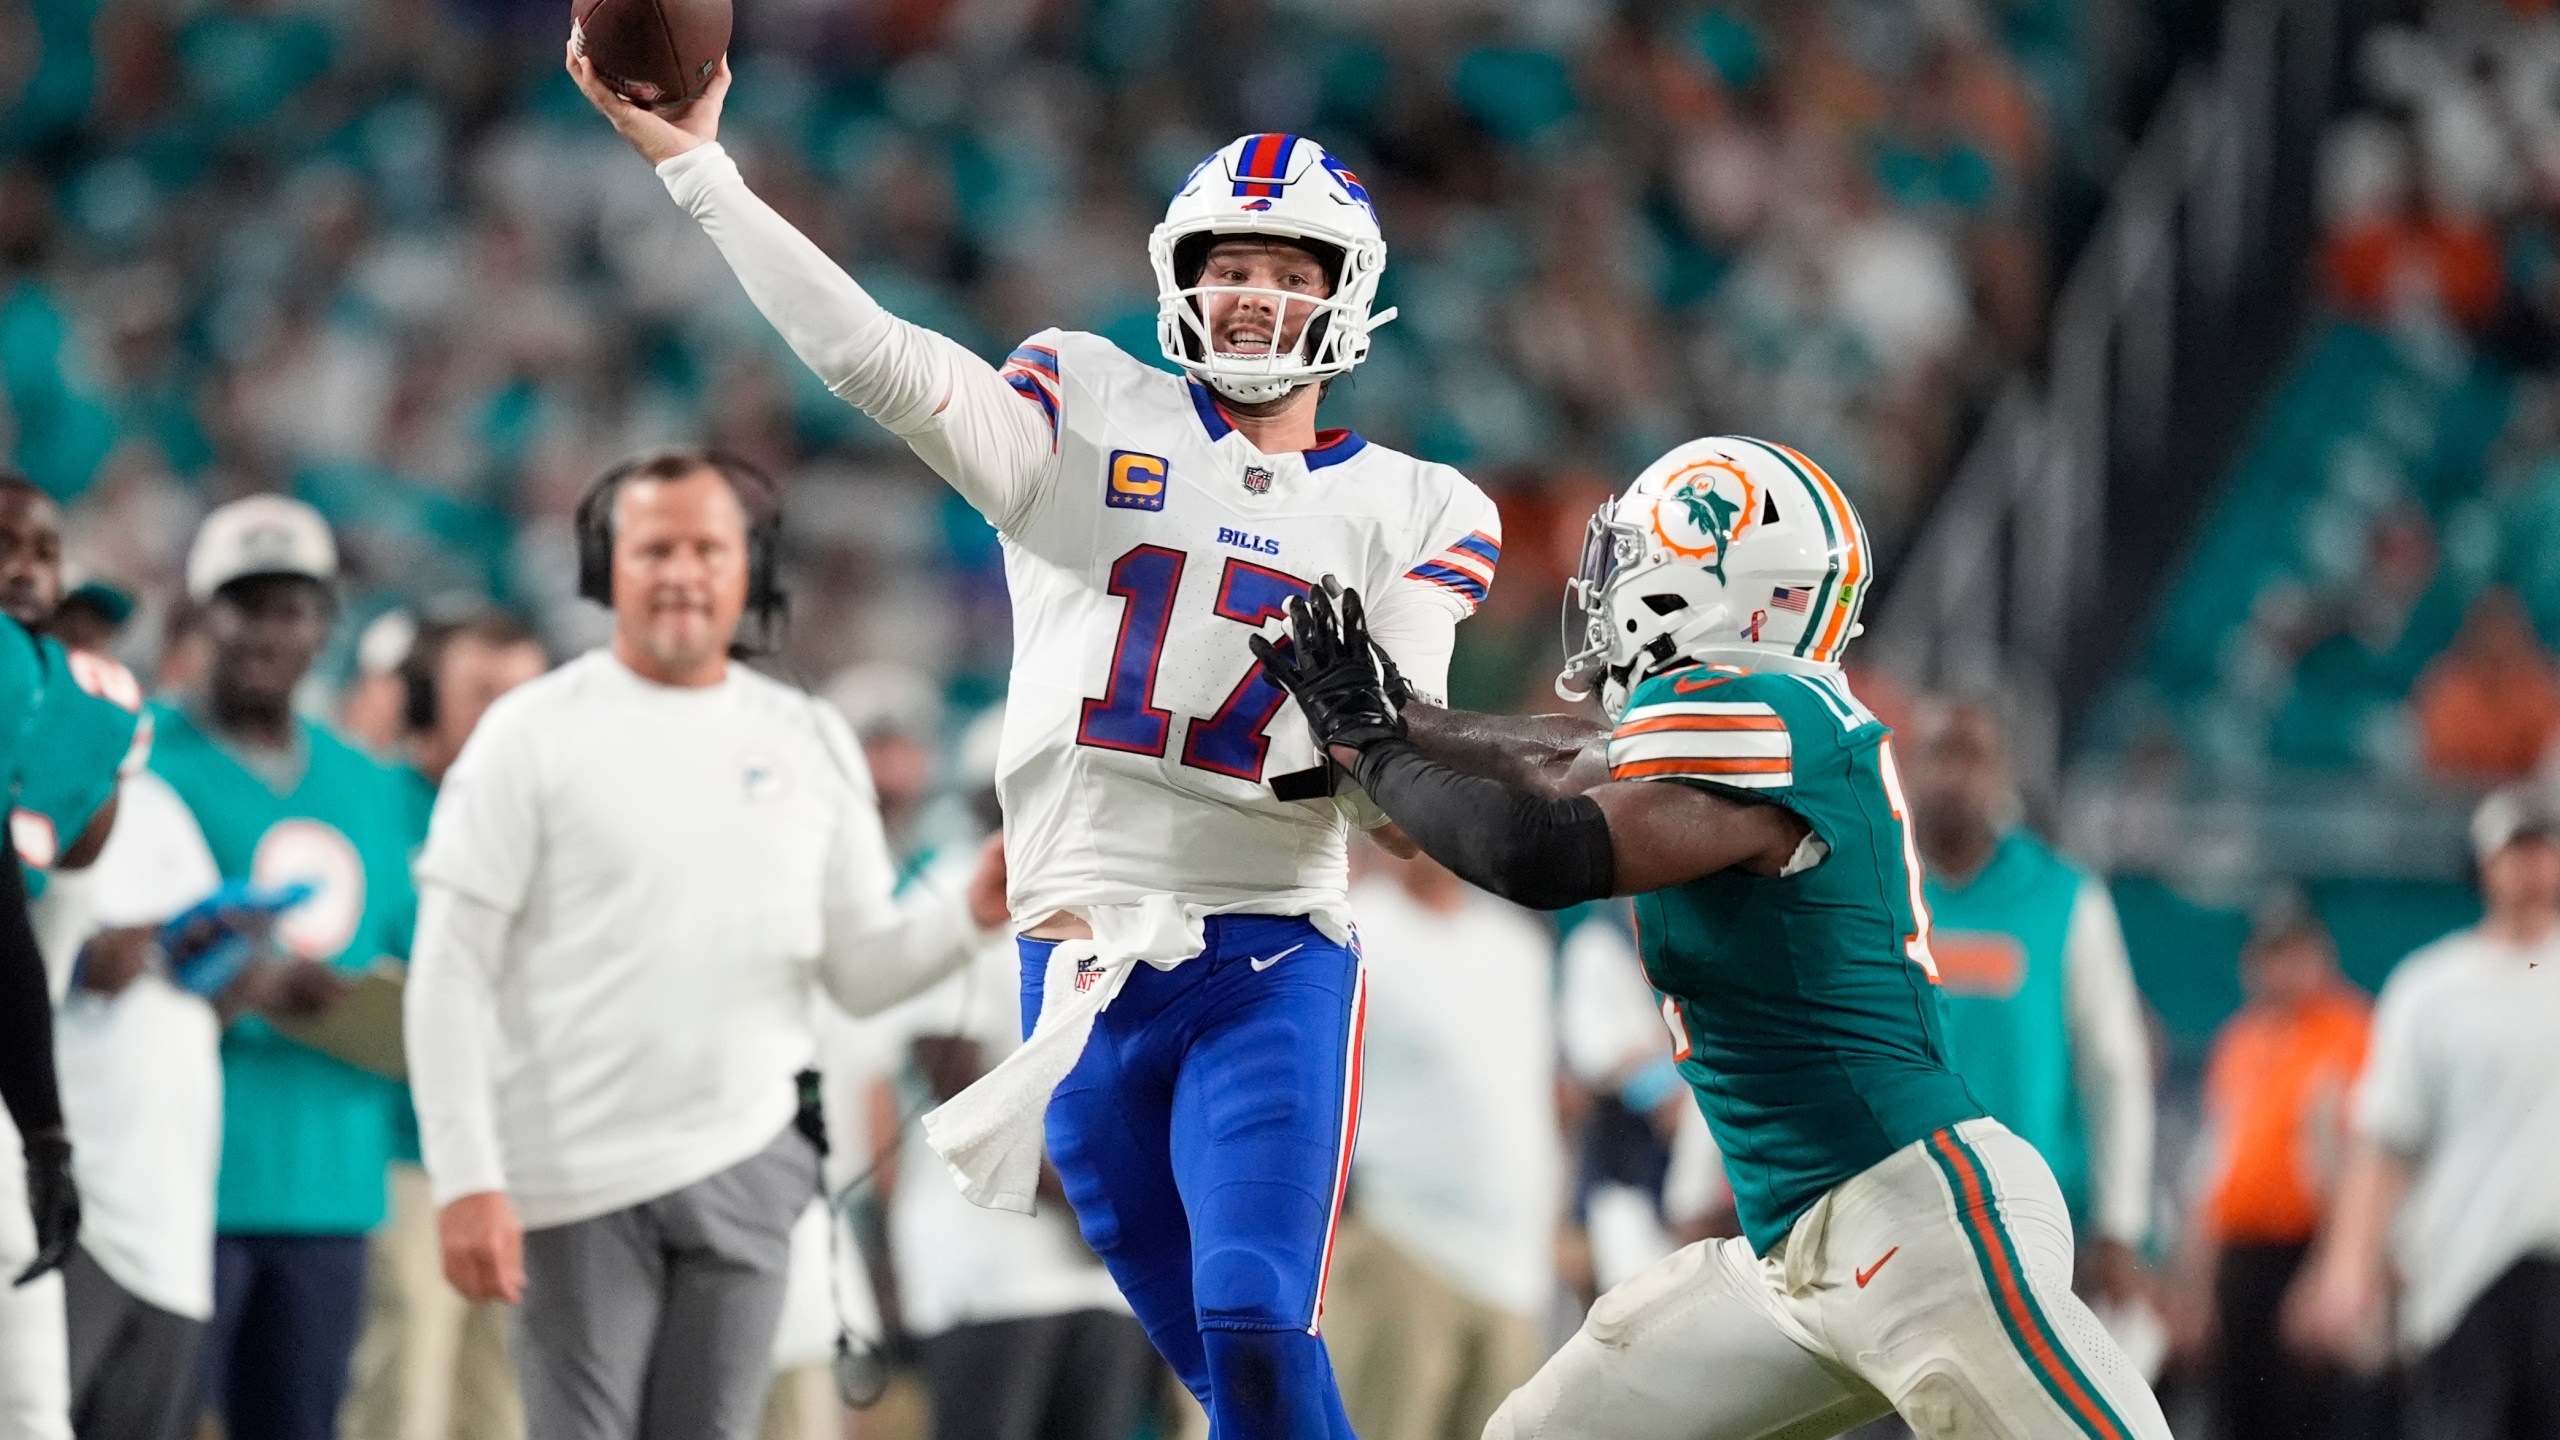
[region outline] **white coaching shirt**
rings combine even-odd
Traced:
[[[2536,1254],[2560,1256],[2560,1064],[2553,1061],[2553,1037],[2560,1034],[2560,932],[2522,948],[2466,928],[2415,952],[2394,971],[2378,999],[2367,1067],[2355,1103],[2360,1133],[2409,1164],[2414,1179],[2394,1222],[2394,1255],[2405,1285],[2399,1316],[2401,1339],[2413,1353],[2444,1341],[2473,1302],[2516,1261]]]
[[[772,1141],[796,1110],[793,1074],[811,1063],[813,981],[856,1014],[885,1008],[957,968],[984,939],[952,887],[919,884],[902,904],[867,768],[841,718],[801,693],[737,665],[720,685],[690,690],[648,683],[601,649],[511,692],[490,709],[443,786],[418,868],[423,903],[405,1026],[424,1151],[438,1203],[487,1190],[507,1191],[528,1229],[570,1223],[659,1197],[747,1159]]]
[[[1534,1318],[1543,1315],[1555,1283],[1555,1229],[1563,1198],[1564,1154],[1556,1111],[1555,944],[1543,922],[1474,889],[1454,913],[1429,910],[1391,879],[1366,880],[1351,893],[1371,991],[1362,1088],[1362,1130],[1354,1158],[1352,1205],[1365,1222],[1473,1300]]]

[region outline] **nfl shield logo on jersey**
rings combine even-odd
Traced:
[[[1242,474],[1242,482],[1245,489],[1250,493],[1258,496],[1268,494],[1275,477],[1270,469],[1258,466],[1250,466],[1245,468]]]

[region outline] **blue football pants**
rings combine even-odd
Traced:
[[[1140,963],[1102,1016],[1076,1068],[1055,1092],[1047,1115],[1047,1144],[1086,1241],[1105,1263],[1154,1344],[1211,1417],[1214,1440],[1353,1440],[1319,1331],[1323,1287],[1356,1131],[1364,992],[1358,950],[1329,941],[1304,917],[1209,916],[1205,952],[1169,972]],[[1024,1029],[1037,1021],[1051,942],[1022,940]]]

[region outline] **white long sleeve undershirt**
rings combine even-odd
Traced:
[[[750,189],[723,148],[713,142],[668,159],[656,168],[664,185],[714,242],[752,300],[798,356],[835,394],[899,437],[1001,531],[1032,504],[1055,458],[1040,412],[1008,386],[994,367],[947,337],[889,314],[844,270]]]
[[[2092,1222],[2100,1238],[2139,1245],[2149,1226],[2155,1121],[2152,1069],[2141,1001],[2112,899],[2101,881],[2083,880],[2069,921],[2064,954],[2065,1005],[2074,1073],[2082,1103],[2088,1142]]]

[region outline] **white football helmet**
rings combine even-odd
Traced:
[[[1368,354],[1371,331],[1395,317],[1394,309],[1370,315],[1387,254],[1373,204],[1359,179],[1313,141],[1294,135],[1267,133],[1241,137],[1195,166],[1149,239],[1149,255],[1157,283],[1160,346],[1168,361],[1240,404],[1264,402],[1348,372]],[[1323,299],[1277,289],[1199,286],[1205,255],[1218,236],[1264,235],[1308,244],[1328,260],[1332,293]],[[1291,306],[1310,308],[1298,346],[1286,351],[1223,354],[1213,349],[1201,298],[1213,293],[1266,297],[1275,305],[1275,335],[1287,333]]]
[[[1741,436],[1689,441],[1656,461],[1622,494],[1602,504],[1589,523],[1578,575],[1567,585],[1564,615],[1566,663],[1556,682],[1559,695],[1579,701],[1598,687],[1604,708],[1614,719],[1643,679],[1681,662],[1724,663],[1765,670],[1818,671],[1834,669],[1847,642],[1861,631],[1857,618],[1871,580],[1870,553],[1862,523],[1839,486],[1809,459],[1792,449]]]

